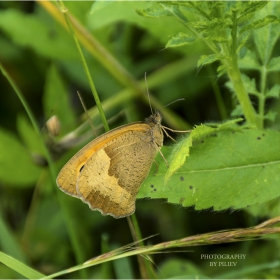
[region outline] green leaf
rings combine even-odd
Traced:
[[[28,186],[34,184],[37,180],[39,176],[41,169],[34,164],[31,157],[23,146],[17,138],[13,135],[4,129],[0,129],[0,167],[0,181],[10,184],[23,187]]]
[[[0,262],[9,267],[15,271],[19,273],[24,277],[28,278],[29,279],[39,279],[44,277],[46,276],[42,274],[29,267],[17,260],[6,254],[2,252],[0,252]]]
[[[173,173],[183,165],[186,159],[189,155],[189,151],[191,146],[192,146],[192,137],[190,134],[190,136],[179,142],[175,147],[170,157],[169,162],[169,167],[166,173],[165,177],[165,181],[166,181],[171,177]]]
[[[202,55],[198,61],[197,63],[197,67],[200,67],[205,65],[208,64],[212,63],[222,58],[221,57],[220,55],[213,54],[209,54],[211,55]]]
[[[232,25],[232,23],[230,19],[215,18],[210,21],[192,21],[190,24],[192,27],[200,31],[207,32],[216,32],[217,34],[223,30],[224,30]]]
[[[196,126],[191,132],[189,136],[185,138],[177,144],[176,144],[172,153],[169,160],[169,167],[166,173],[165,178],[165,183],[172,175],[172,174],[182,166],[189,155],[189,151],[195,141],[199,141],[205,137],[209,135],[220,131],[229,130],[235,131],[241,129],[235,124],[243,120],[241,117],[237,119],[231,120],[225,122],[221,124],[211,124]]]
[[[141,16],[149,18],[155,18],[167,16],[172,16],[172,13],[166,9],[160,6],[157,6],[159,7],[153,9],[149,8],[143,9],[135,9],[136,13]]]
[[[223,65],[219,65],[221,66],[218,66],[217,70],[218,74],[218,78],[222,77],[222,76],[227,74],[227,66]]]
[[[167,42],[166,46],[165,46],[166,48],[177,47],[193,43],[197,38],[195,36],[191,36],[182,32],[179,33]]]
[[[242,108],[240,104],[237,104],[235,108],[233,110],[230,115],[232,117],[238,117],[244,115],[243,112]]]
[[[46,83],[44,88],[43,101],[43,105],[45,116],[48,120],[53,114],[57,116],[62,128],[67,127],[68,130],[74,129],[76,125],[75,122],[76,119],[73,113],[73,109],[70,104],[70,100],[68,92],[56,68],[52,64],[46,74]]]
[[[277,16],[271,15],[267,15],[269,16],[266,16],[262,19],[257,20],[254,22],[250,24],[246,25],[240,29],[240,33],[243,33],[245,31],[255,29],[261,28],[271,23],[279,23],[279,18],[278,20]]]
[[[91,30],[95,30],[95,32],[100,32],[102,34],[107,30],[119,22],[125,22],[129,24],[133,24],[137,26],[142,29],[145,29],[149,34],[146,39],[144,38],[143,44],[150,46],[153,40],[151,42],[150,36],[154,38],[160,42],[160,44],[165,45],[169,38],[170,34],[176,34],[182,31],[182,24],[173,17],[169,16],[164,18],[164,25],[161,20],[139,16],[136,14],[135,9],[140,10],[144,9],[148,5],[144,2],[115,1],[110,5],[108,5],[93,15],[89,15],[88,20],[88,25]],[[177,48],[176,51],[185,52],[185,48]],[[112,48],[112,43],[110,40],[108,43],[108,48]],[[104,39],[101,41],[104,42]]]
[[[24,14],[16,10],[8,9],[10,10],[0,10],[0,29],[13,39],[15,43],[23,47],[29,47],[33,49],[38,53],[47,57],[58,59],[77,59],[78,55],[73,43],[69,43],[71,39],[67,33],[58,28],[58,29],[52,29],[51,26],[41,20],[39,16],[28,14]],[[56,33],[58,30],[62,33]],[[36,39],[33,37],[36,36]]]
[[[244,55],[243,58],[238,60],[238,64],[240,68],[245,69],[255,69],[259,70],[261,67],[261,66],[258,61],[256,57],[255,53],[254,53],[248,49],[246,49],[245,57]]]
[[[190,261],[184,259],[174,258],[170,258],[162,264],[160,265],[159,269],[160,273],[158,278],[164,278],[162,277],[163,275],[165,279],[207,279],[206,275],[205,275],[203,270],[202,267],[197,266],[193,263]]]
[[[273,23],[272,23],[260,28],[253,30],[255,45],[258,53],[258,57],[259,57],[263,65],[267,65],[271,56],[272,52],[277,41],[279,37],[279,24]],[[256,20],[261,19],[268,15],[279,15],[280,7],[278,3],[279,2],[269,1],[266,6],[262,9],[255,13],[255,18]]]
[[[95,1],[92,5],[91,9],[90,14],[96,13],[98,10],[98,12],[102,9],[106,7],[106,6],[111,4],[115,1],[108,1],[98,0],[100,1]]]
[[[280,86],[280,85],[276,84],[270,89],[270,90],[265,93],[266,98],[279,98]]]
[[[256,12],[256,11],[261,9],[268,3],[265,1],[251,1],[245,2],[246,1],[242,2],[244,8],[240,12],[240,16],[238,17],[238,21],[239,20],[243,17]]]
[[[280,57],[278,56],[279,57],[275,57],[270,60],[267,66],[267,71],[271,72],[276,71],[280,71]]]
[[[274,111],[270,110],[264,117],[265,120],[268,120],[274,122],[278,113]]]
[[[251,94],[254,95],[258,96],[260,94],[258,90],[256,88],[256,82],[254,78],[252,79],[251,79],[247,76],[244,74],[242,74],[242,78],[246,91]]]
[[[276,144],[280,142],[280,133],[276,131],[251,129],[245,129],[242,131],[233,132],[235,131],[226,130],[213,134],[193,144],[190,150],[190,155],[182,167],[176,171],[168,182],[164,185],[164,180],[166,169],[164,166],[163,160],[157,157],[157,162],[160,163],[157,175],[148,177],[143,184],[138,195],[138,198],[148,197],[153,198],[167,198],[168,202],[190,206],[194,205],[196,210],[206,209],[211,207],[215,210],[223,210],[228,208],[239,209],[258,203],[263,203],[280,196],[279,182],[280,180],[280,146]],[[167,156],[171,149],[163,149],[165,156]],[[152,167],[150,175],[155,172],[155,167]]]

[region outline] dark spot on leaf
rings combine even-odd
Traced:
[[[204,140],[201,140],[200,143],[204,143]]]
[[[156,191],[156,188],[154,188],[154,191]]]
[[[153,185],[149,186],[152,188],[155,186]]]
[[[260,138],[262,137],[257,137],[258,140],[262,139]]]
[[[82,171],[85,165],[82,165],[82,166],[79,171],[80,173]]]
[[[193,186],[189,186],[190,189],[193,189]]]
[[[180,200],[180,204],[182,204],[185,199],[186,198],[181,198]]]
[[[263,132],[262,136],[264,137],[265,135]]]
[[[184,177],[181,176],[180,179],[182,181],[184,181]]]

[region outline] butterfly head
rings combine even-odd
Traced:
[[[157,125],[161,125],[162,117],[162,115],[160,111],[155,111],[155,113],[150,116],[151,117],[145,119],[145,123],[146,123],[152,126]]]

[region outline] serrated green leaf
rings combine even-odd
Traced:
[[[194,21],[190,22],[190,25],[194,28],[202,32],[221,32],[221,30],[225,30],[227,27],[231,26],[232,23],[230,19],[227,19],[215,18],[210,21]]]
[[[243,33],[245,31],[255,29],[261,28],[271,23],[278,23],[279,21],[277,17],[278,16],[271,15],[267,15],[269,16],[266,16],[262,19],[257,20],[250,24],[246,25],[240,29],[240,33]]]
[[[265,98],[279,98],[280,86],[280,85],[277,84],[273,86],[270,90],[266,92],[265,96],[267,97]]]
[[[271,23],[261,28],[256,29],[253,31],[256,48],[258,52],[258,56],[263,65],[267,65],[271,56],[272,52],[277,41],[279,37],[279,24],[273,23]],[[269,1],[265,7],[255,13],[255,19],[258,20],[263,18],[268,15],[279,15],[280,7],[277,2],[271,1]]]
[[[274,111],[270,110],[264,117],[265,120],[268,120],[274,122],[276,117],[278,113]]]
[[[220,36],[216,34],[218,33],[212,33],[214,34],[209,33],[208,32],[206,36],[205,34],[205,39],[213,41],[215,43],[224,43],[229,41],[229,38],[225,36]]]
[[[197,38],[195,36],[191,36],[182,32],[178,33],[178,34],[168,41],[165,47],[168,48],[177,47],[193,43]]]
[[[195,143],[190,150],[190,155],[183,166],[177,171],[173,175],[166,185],[164,182],[164,178],[166,170],[163,160],[157,157],[159,167],[157,175],[148,177],[143,184],[137,198],[151,197],[149,198],[167,198],[168,202],[190,206],[194,205],[196,210],[206,209],[212,207],[217,211],[230,208],[239,209],[258,203],[264,203],[280,196],[279,184],[280,180],[280,146],[276,144],[280,142],[280,133],[276,131],[251,129],[247,129],[240,132],[225,131],[216,133],[212,136],[206,137],[203,142]],[[170,151],[170,147],[163,149],[165,157]],[[151,170],[152,175],[155,171],[155,166]]]
[[[235,131],[240,129],[236,124],[244,119],[240,118],[239,119],[231,120],[225,122],[221,124],[210,124],[197,126],[191,131],[190,135],[186,137],[177,144],[176,144],[172,153],[169,160],[169,167],[166,173],[165,178],[165,183],[172,175],[172,174],[182,166],[189,155],[189,151],[195,141],[199,141],[209,135],[220,131],[229,130]]]
[[[51,65],[46,74],[46,81],[44,89],[43,98],[43,105],[44,113],[47,120],[53,115],[57,116],[62,128],[67,127],[68,130],[74,129],[76,125],[74,120],[76,119],[74,115],[73,110],[70,104],[70,99],[68,93],[64,84],[58,72],[55,67]]]
[[[261,67],[261,66],[258,61],[256,57],[255,53],[254,53],[248,49],[246,49],[246,52],[242,59],[239,59],[238,62],[239,67],[243,69],[255,69],[259,70]]]
[[[280,57],[275,57],[273,58],[269,61],[269,62],[267,66],[267,71],[273,72],[274,71],[280,71]]]
[[[211,54],[209,55],[202,55],[198,61],[197,63],[197,67],[200,67],[205,65],[208,64],[212,63],[222,58],[221,57],[221,56],[215,54]]]
[[[160,6],[157,6],[159,7],[153,9],[149,8],[143,9],[135,9],[136,13],[141,16],[149,18],[155,18],[168,16],[172,16],[172,13],[169,11],[165,9]]]
[[[58,59],[78,59],[78,54],[75,48],[74,44],[69,44],[68,40],[72,39],[65,33],[57,34],[58,29],[54,30],[40,19],[37,15],[24,14],[16,10],[8,9],[10,10],[0,10],[0,29],[13,39],[15,43],[23,47],[30,47],[38,53],[47,57]],[[35,41],[34,36],[37,36]]]
[[[42,274],[27,266],[23,263],[2,252],[0,252],[0,262],[9,267],[23,276],[29,279],[37,279],[45,277],[46,276]]]
[[[240,12],[240,16],[239,14],[238,20],[239,20],[243,17],[253,13],[257,11],[258,10],[262,9],[267,3],[266,1],[251,1],[245,2],[246,1],[242,2],[244,8]]]
[[[192,146],[192,138],[190,134],[189,137],[187,137],[183,140],[178,143],[175,147],[170,157],[169,167],[165,175],[165,181],[166,181],[171,177],[173,173],[183,165],[186,159],[189,155],[189,151],[191,146]]]
[[[258,96],[260,94],[258,90],[256,88],[256,82],[254,78],[252,79],[251,79],[247,76],[244,74],[242,74],[242,78],[246,91],[251,94]]]
[[[17,186],[22,187],[30,186],[36,182],[40,174],[41,169],[35,165],[32,161],[31,156],[16,137],[4,129],[0,129],[0,167],[0,181]]]

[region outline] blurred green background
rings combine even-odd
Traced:
[[[171,18],[151,19],[140,17],[133,9],[146,7],[146,2],[101,2],[94,6],[92,2],[73,1],[64,3],[70,12],[96,39],[105,50],[103,58],[100,54],[96,57],[84,47],[83,51],[101,101],[106,102],[105,112],[111,128],[148,117],[151,112],[144,94],[135,94],[122,80],[123,75],[115,69],[111,71],[106,69],[104,56],[108,53],[113,55],[120,66],[136,80],[143,81],[146,71],[151,96],[163,106],[179,98],[186,99],[168,106],[174,117],[163,121],[164,125],[171,126],[173,121],[179,119],[177,129],[185,129],[201,123],[228,120],[235,105],[232,95],[225,86],[226,77],[217,78],[216,71],[218,64],[208,65],[200,69],[195,66],[201,54],[209,54],[207,46],[201,42],[179,48],[165,49],[165,45],[171,36],[183,30],[183,26]],[[52,181],[38,141],[20,101],[4,76],[0,75],[1,96],[0,111],[0,250],[20,260],[44,274],[50,274],[70,267],[94,257],[104,252],[133,242],[126,218],[117,220],[92,211],[83,203],[58,191]],[[88,109],[95,106],[73,39],[46,8],[56,4],[32,2],[0,1],[0,59],[1,63],[23,93],[52,152],[58,170],[85,142],[95,137],[83,116],[83,109],[75,91],[79,90]],[[196,275],[200,277],[225,277],[228,272],[231,278],[278,278],[280,274],[279,265],[279,240],[265,240],[190,248],[193,252],[168,253],[152,256],[158,278],[165,278],[183,275]],[[245,211],[235,211],[215,212],[210,210],[198,212],[193,209],[169,204],[162,200],[145,200],[137,200],[136,214],[143,237],[159,234],[148,241],[149,245],[197,234],[220,230],[253,226],[265,219],[252,216]],[[136,256],[67,275],[67,278],[140,278]],[[201,254],[247,254],[246,259],[238,262],[238,267],[209,267],[209,260],[201,260]],[[81,131],[90,133],[89,137],[81,136],[83,142],[67,151],[63,148],[56,150],[51,146],[84,122],[86,127]],[[58,115],[61,125],[60,135],[54,139],[47,135],[45,123],[53,115]],[[77,233],[80,252],[78,258],[69,239],[69,226]],[[9,268],[0,263],[0,278],[22,278]],[[67,220],[58,199],[58,194],[69,207],[72,218]],[[98,114],[93,120],[96,126],[102,124]],[[272,84],[279,79],[279,72],[270,78]],[[278,109],[278,102],[274,101],[270,106]],[[275,54],[279,55],[279,48],[275,47]],[[248,72],[252,76],[259,77],[253,72]],[[278,128],[279,120],[273,125]],[[103,133],[102,127],[97,133]],[[126,88],[127,94],[122,94]],[[172,144],[167,140],[166,145]]]

